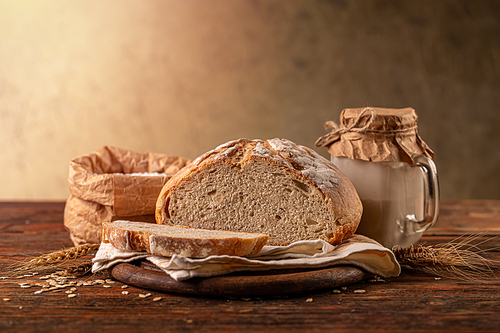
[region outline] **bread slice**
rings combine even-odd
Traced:
[[[173,176],[164,186],[158,197],[155,216],[158,224],[182,225],[206,229],[265,233],[270,235],[269,244],[274,245],[286,245],[299,240],[322,239],[332,244],[337,244],[354,233],[359,223],[362,213],[361,202],[353,185],[332,163],[312,150],[287,140],[275,139],[265,141],[257,140],[239,139],[225,144],[201,156]]]
[[[108,222],[103,223],[103,241],[110,243],[117,248],[130,251],[146,251],[154,255],[166,256],[170,257],[174,254],[180,254],[187,257],[196,258],[203,258],[212,255],[222,255],[245,256],[258,253],[267,242],[269,237],[268,235],[264,234],[232,232],[228,231],[215,231],[176,226],[159,225],[154,223],[135,222],[119,220],[120,221]]]

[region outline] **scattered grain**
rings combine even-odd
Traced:
[[[3,298],[3,301],[10,301],[10,298]]]
[[[151,296],[153,294],[149,293],[146,293],[148,294],[139,294],[139,298],[146,298]]]
[[[313,302],[313,298],[309,298],[305,300],[307,301],[305,302]]]
[[[332,293],[339,294],[342,292],[340,290],[336,289],[332,291],[334,292]]]
[[[122,294],[127,295],[129,294],[129,291],[122,291]]]
[[[157,297],[153,298],[154,299],[152,300],[156,302],[161,300],[163,298],[161,297]]]
[[[354,290],[354,293],[365,293],[366,291],[367,290],[359,289],[358,290]]]
[[[111,288],[111,286],[106,284],[102,285],[104,288]]]
[[[373,279],[367,280],[370,282],[384,282],[386,281],[378,276],[374,276]]]
[[[76,294],[68,294],[68,298],[73,298],[77,296]]]
[[[126,285],[122,285],[121,287],[122,289],[126,289],[130,286]]]

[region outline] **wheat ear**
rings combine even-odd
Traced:
[[[76,269],[73,267],[77,267],[80,265],[75,265],[74,260],[81,258],[89,254],[93,251],[99,248],[99,244],[92,244],[88,243],[67,249],[65,249],[36,257],[30,260],[26,260],[10,265],[5,265],[1,270],[7,274],[10,275],[20,274],[25,272],[32,271],[38,272],[43,270],[59,268],[68,263],[73,266],[67,269]],[[84,263],[85,267],[88,266],[88,263]]]
[[[405,265],[434,275],[439,276],[471,280],[488,280],[497,278],[496,271],[498,271],[498,261],[490,260],[480,255],[488,250],[482,250],[478,247],[486,241],[473,244],[482,234],[467,236],[462,236],[450,242],[431,246],[419,245],[406,248],[396,247],[393,250],[397,260],[401,265]]]

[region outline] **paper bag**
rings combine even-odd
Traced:
[[[104,147],[90,154],[81,156],[70,161],[68,181],[69,185],[70,195],[66,203],[64,218],[64,225],[69,230],[71,239],[75,245],[86,243],[99,243],[101,239],[101,223],[119,219],[136,220],[154,222],[154,214],[157,197],[167,180],[191,161],[186,158],[155,153],[136,152],[109,146]]]

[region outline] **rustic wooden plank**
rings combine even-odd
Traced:
[[[346,332],[368,330],[374,332],[408,331],[451,332],[498,331],[500,326],[500,282],[496,280],[480,282],[437,278],[415,271],[405,270],[401,276],[378,282],[368,280],[349,285],[335,293],[332,287],[323,291],[268,297],[241,298],[189,296],[144,289],[131,286],[122,290],[123,283],[115,281],[106,288],[101,284],[77,287],[75,298],[68,298],[65,288],[59,291],[34,294],[37,288],[21,288],[20,283],[34,283],[42,281],[37,277],[25,277],[21,279],[0,279],[0,332],[81,331],[163,331],[168,330],[233,332],[238,331],[289,332],[323,332],[327,331]],[[58,250],[64,246],[71,246],[68,234],[63,226],[63,203],[0,203],[0,264],[8,258]],[[422,240],[429,243],[447,242],[464,232],[471,232],[495,230],[499,227],[497,211],[500,201],[455,201],[442,204],[442,215],[433,232],[426,233]],[[498,247],[486,253],[491,259],[500,261],[500,253]],[[93,281],[110,277],[106,275],[79,278],[74,281]],[[152,294],[144,299],[138,295],[147,293]],[[486,236],[482,238],[495,242],[495,238]],[[469,221],[474,221],[469,229]]]
[[[445,234],[454,235],[461,235],[467,233],[477,233],[486,232],[489,234],[500,235],[500,200],[455,200],[453,201],[445,201],[441,203],[439,216],[435,226],[426,231],[426,235],[441,235]]]

